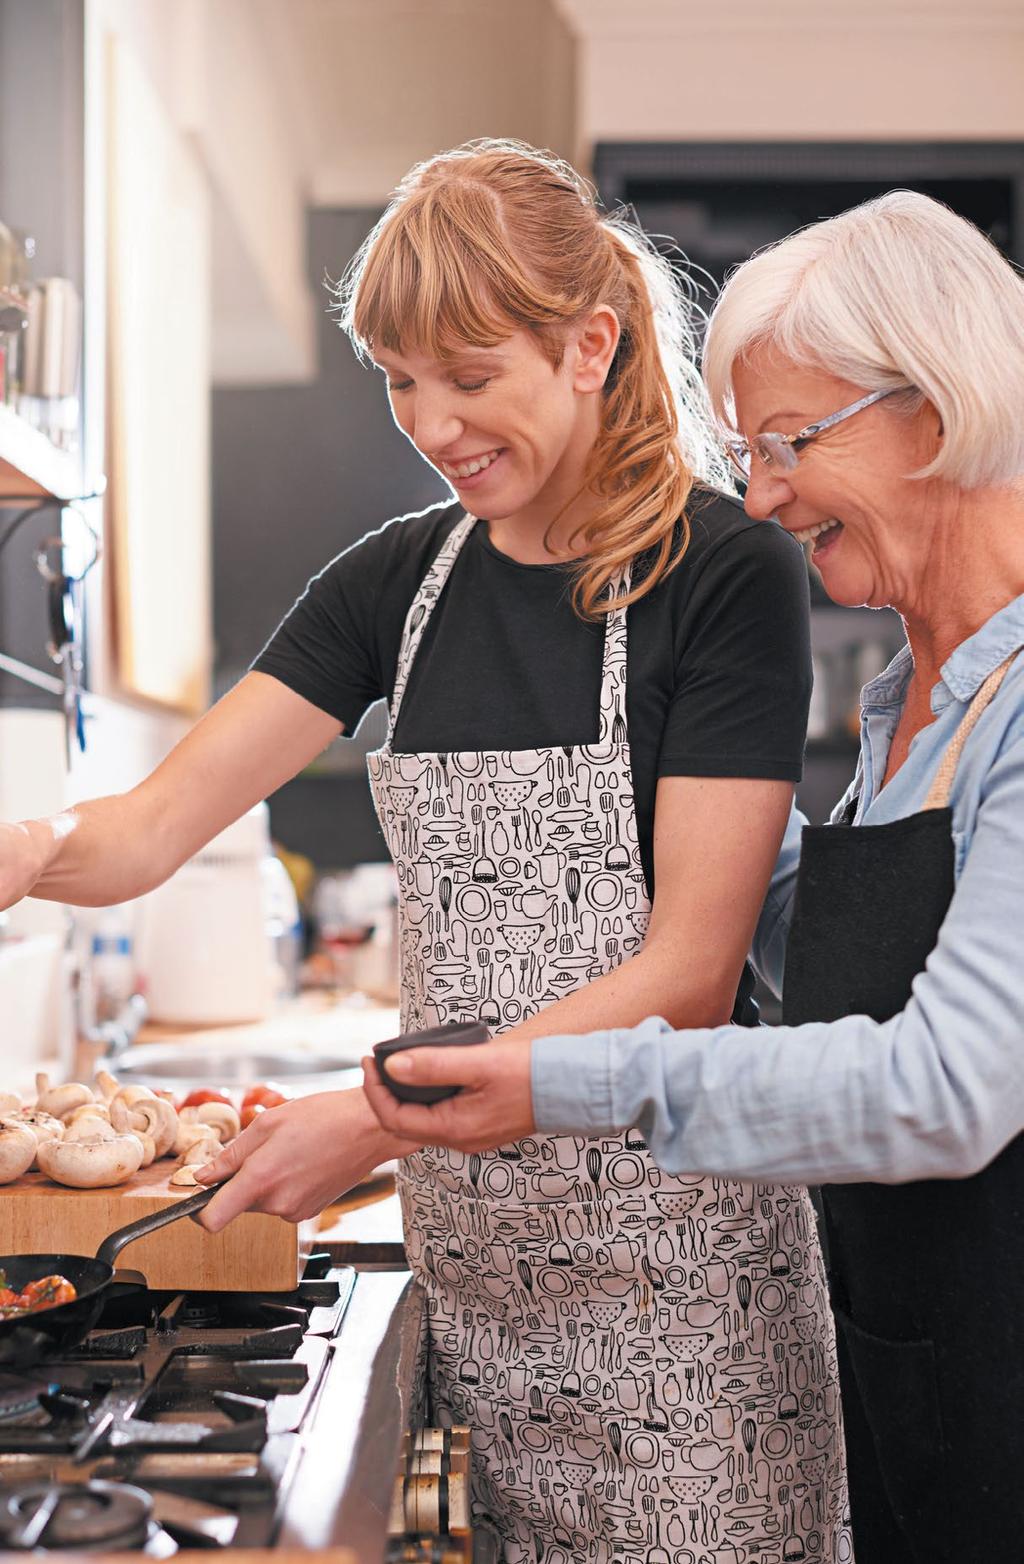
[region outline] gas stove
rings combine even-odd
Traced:
[[[410,1282],[400,1245],[343,1245],[310,1257],[298,1288],[286,1294],[160,1293],[135,1284],[115,1285],[98,1324],[78,1349],[58,1360],[0,1371],[0,1550],[70,1550],[168,1558],[185,1549],[239,1550],[348,1548],[359,1564],[398,1559],[468,1560],[473,1552],[466,1512],[468,1434],[423,1429],[425,1340],[422,1293]]]

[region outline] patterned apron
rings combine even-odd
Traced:
[[[410,1264],[429,1297],[430,1385],[435,1420],[472,1427],[475,1470],[474,1519],[499,1533],[506,1564],[642,1561],[647,1564],[843,1563],[851,1558],[833,1333],[812,1209],[804,1189],[666,1174],[654,1164],[637,1132],[590,1139],[539,1135],[482,1155],[429,1147],[403,1161],[399,1177]],[[447,539],[409,610],[401,646],[387,740],[367,761],[377,812],[400,879],[402,1029],[480,1018],[500,1033],[617,966],[640,948],[651,916],[639,853],[625,709],[628,616],[624,608],[607,615],[597,744],[514,751],[396,754],[391,741],[417,647],[475,518],[466,515]]]

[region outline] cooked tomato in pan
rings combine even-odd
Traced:
[[[8,1288],[6,1274],[0,1269],[0,1320],[13,1318],[76,1301],[77,1291],[74,1285],[60,1275],[49,1275],[28,1283],[20,1293]]]

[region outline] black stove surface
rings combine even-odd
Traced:
[[[69,1535],[81,1535],[75,1549],[136,1549],[160,1557],[182,1547],[270,1546],[274,1542],[289,1482],[297,1464],[302,1430],[325,1379],[356,1278],[324,1255],[311,1257],[299,1287],[286,1294],[156,1293],[138,1286],[115,1289],[96,1327],[75,1352],[24,1371],[0,1371],[0,1548],[67,1548]]]

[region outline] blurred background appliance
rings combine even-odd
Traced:
[[[270,1013],[277,998],[293,984],[298,958],[299,909],[287,873],[271,850],[268,807],[262,802],[220,834],[160,887],[142,900],[139,942],[139,969],[153,1021],[178,1024],[214,1024],[262,1020]]]

